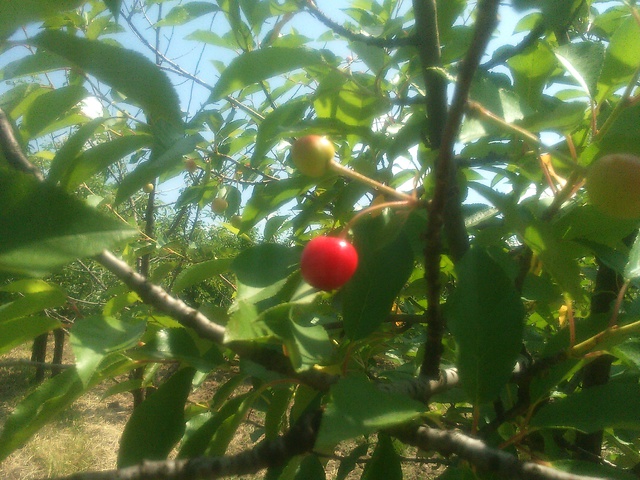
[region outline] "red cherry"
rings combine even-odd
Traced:
[[[328,291],[342,287],[353,275],[358,263],[358,255],[356,249],[344,239],[335,237],[316,237],[307,244],[303,251],[301,259],[301,270],[304,280],[315,288]]]

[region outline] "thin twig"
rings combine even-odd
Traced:
[[[331,19],[319,9],[313,0],[306,0],[305,5],[309,13],[334,32],[344,37],[348,40],[354,42],[360,42],[372,46],[383,48],[395,48],[403,46],[416,45],[417,39],[415,35],[400,37],[391,37],[387,38],[371,36],[354,32],[337,23]]]

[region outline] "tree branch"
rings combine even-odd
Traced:
[[[424,450],[435,450],[444,455],[454,454],[474,465],[479,470],[495,473],[504,478],[512,480],[593,480],[598,477],[588,477],[564,472],[532,462],[523,462],[516,457],[504,451],[489,447],[481,441],[468,436],[458,431],[444,431],[424,426],[416,428],[407,428],[391,433],[404,442]]]
[[[10,166],[20,171],[31,174],[41,181],[45,180],[42,173],[31,163],[23,152],[22,148],[13,131],[13,127],[8,117],[4,111],[0,108],[0,148]]]
[[[215,479],[223,477],[252,474],[266,468],[281,466],[294,456],[310,452],[313,447],[319,427],[321,415],[320,410],[304,416],[284,435],[274,440],[263,440],[254,448],[235,455],[223,457],[200,457],[192,459],[185,459],[158,461],[147,461],[142,464],[118,470],[113,470],[94,472],[83,472],[64,477],[59,477],[58,480],[180,480],[205,479]]]
[[[460,205],[459,192],[457,188],[453,150],[465,109],[473,77],[492,33],[497,23],[498,0],[485,0],[478,3],[476,25],[471,45],[463,61],[458,76],[451,107],[444,128],[435,168],[436,181],[434,194],[429,209],[429,218],[426,235],[425,264],[427,287],[427,337],[425,355],[420,373],[434,379],[439,373],[441,356],[443,351],[442,338],[444,331],[444,321],[440,307],[440,258],[442,247],[441,232],[444,226],[453,259],[458,261],[469,248],[469,242]],[[431,4],[416,0],[415,4]]]

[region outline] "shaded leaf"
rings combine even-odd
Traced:
[[[393,445],[393,441],[389,435],[379,434],[378,439],[378,443],[374,451],[370,460],[366,464],[361,479],[364,480],[402,480],[403,476],[401,464],[401,460]]]
[[[78,154],[72,161],[60,180],[62,186],[68,190],[73,190],[85,181],[89,179],[94,175],[106,169],[107,167],[121,159],[143,148],[151,146],[154,137],[148,135],[142,134],[140,135],[126,135],[115,138],[111,141],[99,144]],[[60,160],[62,158],[57,156],[55,157]],[[87,133],[83,131],[83,135]],[[80,138],[74,140],[80,140]]]
[[[231,266],[232,270],[242,284],[252,287],[266,287],[289,276],[296,268],[299,263],[301,252],[299,248],[293,248],[277,244],[271,244],[267,243],[248,248],[242,251],[234,260]]]
[[[51,185],[41,183],[29,176],[18,172],[0,169],[0,205],[5,206],[0,211],[0,270],[39,276],[78,258],[94,255],[117,244],[136,233],[129,226],[111,219],[96,211]]]
[[[447,304],[447,312],[448,324],[458,345],[457,364],[461,381],[464,389],[475,405],[480,405],[496,398],[511,376],[521,346],[523,331],[524,308],[512,281],[497,262],[485,251],[479,248],[472,248],[463,257],[457,265],[458,283]]]
[[[190,392],[195,369],[189,368],[183,368],[173,375],[133,411],[121,437],[117,463],[119,469],[140,463],[144,460],[161,460],[166,458],[172,449],[182,436],[185,428],[185,420],[184,413],[185,403]]]
[[[395,237],[390,231],[383,229],[384,216],[378,217],[358,223],[355,228],[354,245],[358,251],[359,261],[358,267],[353,277],[342,289],[344,325],[347,336],[354,340],[363,338],[373,332],[385,321],[391,310],[394,300],[407,281],[414,268],[414,260],[411,245],[405,233],[395,228]]]
[[[46,127],[59,118],[88,95],[88,91],[83,87],[76,85],[69,85],[51,91],[40,96],[35,100],[27,111],[24,117],[24,128],[28,134],[29,138],[35,138]]]
[[[30,22],[43,19],[50,15],[60,12],[73,9],[82,4],[86,0],[3,0],[0,3],[0,41],[7,38],[19,27]]]
[[[140,189],[146,184],[151,182],[165,172],[172,169],[181,164],[184,156],[194,151],[196,147],[203,139],[199,134],[194,134],[174,141],[172,145],[165,150],[157,149],[148,161],[141,164],[131,173],[126,176],[120,184],[116,197],[116,203],[120,203]]]
[[[140,105],[146,113],[148,121],[159,135],[167,127],[177,135],[182,133],[182,116],[177,95],[169,79],[155,64],[139,53],[116,46],[97,41],[73,36],[58,30],[46,30],[29,39],[29,43],[66,58],[70,63],[92,75],[119,91]]]
[[[637,414],[640,409],[640,385],[630,383],[612,382],[605,385],[596,386],[554,401],[541,407],[535,414],[530,423],[531,428],[572,428],[588,433],[609,428],[622,428],[632,430],[640,430],[640,419]]]
[[[640,277],[640,236],[636,236],[636,238],[629,254],[629,259],[624,269],[624,279],[631,280]]]
[[[115,20],[117,21],[119,16],[121,4],[122,4],[122,0],[104,0],[105,5],[108,7],[112,14]]]
[[[326,474],[323,465],[317,455],[306,455],[298,467],[295,475],[294,480],[307,480],[311,479],[318,480],[322,480],[326,479]]]
[[[33,339],[42,334],[62,326],[58,320],[44,316],[33,316],[31,317],[17,318],[0,321],[0,354],[6,353],[15,347]]]
[[[214,259],[189,266],[178,275],[174,283],[173,290],[177,292],[208,279],[224,273],[230,269],[232,261],[232,259]]]
[[[348,376],[340,380],[330,389],[331,401],[327,406],[321,424],[316,443],[316,448],[332,447],[341,441],[362,435],[366,435],[382,429],[399,425],[419,417],[425,408],[422,404],[403,395],[382,392],[365,378],[361,376]]]

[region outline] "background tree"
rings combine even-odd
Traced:
[[[119,382],[114,391],[136,391],[136,406],[121,437],[117,471],[80,473],[71,478],[211,478],[266,470],[265,478],[325,478],[323,465],[345,441],[351,452],[340,459],[339,478],[345,478],[362,456],[368,459],[362,478],[401,478],[404,447],[417,446],[429,460],[448,465],[441,478],[634,478],[640,464],[637,412],[640,405],[637,287],[640,255],[634,242],[640,211],[603,209],[597,195],[588,200],[583,183],[591,164],[610,154],[640,154],[636,90],[640,66],[640,17],[634,3],[579,0],[533,2],[521,0],[500,7],[497,0],[354,1],[326,13],[312,0],[128,1],[108,0],[5,0],[0,6],[3,92],[0,96],[0,267],[1,271],[0,353],[53,330],[66,330],[77,363],[41,384],[23,399],[0,433],[0,460],[21,446],[42,426],[87,391],[108,380]],[[300,270],[301,247],[320,235],[340,236],[354,243],[360,261],[353,277],[339,291],[321,292],[303,281]],[[289,145],[307,135],[327,135],[338,155],[321,170],[297,171]],[[257,446],[233,457],[225,453],[250,410],[263,412]],[[634,158],[603,190],[614,200],[637,197],[632,180],[640,169]],[[216,371],[229,371],[228,378],[207,404],[189,402],[189,394]],[[493,46],[499,12],[517,26],[512,45]],[[167,362],[175,366],[163,382],[152,373]],[[73,268],[83,264],[81,288]]]

